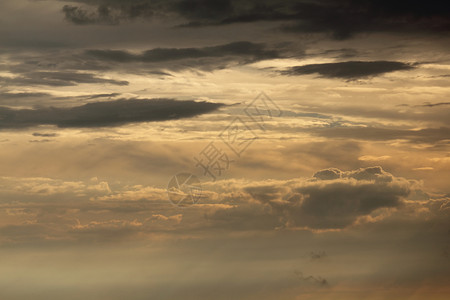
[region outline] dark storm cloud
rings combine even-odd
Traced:
[[[177,0],[167,1],[145,0],[136,1],[114,0],[79,0],[79,2],[88,6],[64,6],[63,11],[67,20],[75,24],[83,25],[92,24],[114,24],[139,18],[147,18],[161,15],[165,16],[178,17],[181,25],[192,26],[222,25],[236,23],[246,23],[262,21],[290,21],[282,27],[288,31],[304,33],[328,33],[338,39],[344,39],[361,32],[448,32],[450,28],[450,5],[442,1],[404,0],[395,1],[381,0],[342,0],[338,1],[324,0],[311,1],[301,0],[280,1],[268,0],[257,1],[253,0]]]
[[[355,80],[355,79],[372,77],[390,72],[414,69],[413,65],[401,62],[391,61],[349,61],[345,62],[317,64],[312,64],[301,66],[295,66],[280,72],[283,75],[295,76],[313,74],[318,74],[323,77],[328,78],[340,78],[350,80]]]
[[[117,126],[134,122],[142,122],[161,121],[192,117],[213,111],[224,105],[216,103],[190,101],[178,101],[171,99],[157,99],[139,100],[135,99],[127,100],[122,99],[114,101],[89,103],[84,105],[70,108],[59,108],[51,107],[47,108],[25,109],[16,110],[4,107],[0,107],[0,129],[17,128],[23,128],[41,125],[55,125],[59,127],[90,127]]]
[[[448,140],[450,140],[450,128],[446,127],[436,128],[427,128],[419,130],[412,130],[394,129],[370,127],[336,127],[334,128],[328,128],[314,129],[312,132],[317,135],[330,138],[345,138],[377,141],[390,140],[397,140],[395,139],[406,140],[415,143],[428,143],[432,144]]]
[[[0,77],[0,83],[11,85],[27,86],[32,85],[62,86],[74,86],[78,84],[82,84],[105,83],[117,85],[128,85],[128,81],[122,81],[110,79],[101,78],[89,73],[82,73],[59,71],[39,71],[35,72],[22,73],[20,76],[12,78],[6,77]]]
[[[268,50],[264,44],[257,44],[245,41],[241,41],[217,46],[198,48],[157,48],[146,51],[140,54],[132,54],[126,51],[116,50],[87,50],[86,55],[102,60],[125,63],[130,62],[137,62],[154,63],[180,60],[209,58],[217,58],[231,56],[231,57],[236,56],[241,58],[245,62],[252,62],[265,59],[278,58],[279,56],[278,52],[274,50]]]

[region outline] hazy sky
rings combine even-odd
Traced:
[[[145,299],[418,299],[448,299],[450,287],[450,6],[439,1],[303,0],[1,0],[0,9],[0,299],[90,299],[94,300]],[[173,205],[174,196],[197,202],[191,205]],[[173,189],[174,180],[182,181],[193,175],[181,190]]]

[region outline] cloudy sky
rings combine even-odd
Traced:
[[[94,300],[145,299],[415,299],[449,299],[450,272],[450,6],[440,1],[306,0],[2,0],[0,6],[0,299],[90,299]]]

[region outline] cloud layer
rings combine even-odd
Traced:
[[[133,99],[127,100],[120,100],[88,103],[84,105],[68,108],[58,108],[54,107],[46,108],[24,109],[12,109],[4,107],[0,107],[0,129],[13,128],[23,128],[44,125],[55,125],[59,127],[92,127],[117,126],[129,123],[173,120],[191,117],[210,112],[220,108],[224,104],[218,103],[187,101],[178,101],[171,99],[151,99],[141,100]]]
[[[379,1],[372,0],[356,1],[349,0],[337,1],[321,0],[312,2],[303,0],[281,1],[266,0],[262,1],[251,0],[247,1],[225,0],[216,1],[206,0],[174,0],[163,2],[148,0],[143,0],[131,3],[127,1],[105,0],[78,0],[89,7],[83,6],[65,5],[62,10],[67,20],[78,25],[105,24],[114,25],[140,18],[144,19],[165,16],[178,16],[180,24],[193,27],[239,23],[248,23],[265,21],[290,22],[290,24],[282,26],[286,31],[305,33],[328,33],[337,39],[345,39],[362,32],[404,32],[415,33],[419,31],[449,32],[450,28],[449,20],[450,6],[439,1]]]
[[[340,78],[350,80],[356,80],[356,79],[372,77],[395,71],[408,70],[414,69],[412,65],[406,63],[391,61],[349,61],[345,62],[317,64],[312,64],[300,66],[295,66],[280,72],[284,75],[295,76],[301,75],[316,74],[326,78]]]

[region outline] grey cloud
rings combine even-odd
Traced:
[[[87,10],[76,6],[66,5],[61,9],[65,15],[66,20],[78,25],[99,24],[117,25],[119,22],[119,16],[112,15],[109,8],[105,6],[100,5],[95,12]]]
[[[244,189],[246,192],[252,195],[252,197],[264,203],[267,203],[273,200],[279,199],[280,198],[285,194],[287,193],[286,189],[282,187],[276,186],[259,186],[255,187],[249,187]]]
[[[379,208],[397,207],[401,205],[401,198],[410,194],[410,184],[407,180],[394,178],[392,175],[382,170],[380,166],[371,168],[365,168],[351,172],[344,172],[344,180],[327,181],[327,184],[312,184],[299,187],[294,190],[304,196],[302,204],[295,204],[292,209],[287,212],[293,225],[324,229],[331,228],[343,228],[352,224],[356,221],[359,216],[367,215]],[[356,178],[356,182],[351,180]]]
[[[227,18],[233,11],[232,1],[226,0],[217,0],[213,1],[205,0],[168,0],[164,1],[150,0],[129,1],[121,0],[76,0],[72,2],[76,2],[87,5],[78,6],[70,5],[64,5],[62,11],[65,16],[66,20],[77,25],[91,25],[95,24],[110,25],[117,25],[124,22],[128,22],[137,19],[143,19],[161,16],[170,16],[180,18],[180,17],[192,21],[200,20],[208,22],[208,19],[221,20]]]
[[[268,49],[265,44],[258,44],[246,41],[240,41],[227,44],[209,47],[195,48],[157,48],[146,51],[140,54],[133,54],[126,51],[118,50],[87,50],[86,55],[100,60],[118,63],[145,62],[143,63],[160,63],[176,61],[183,61],[181,65],[173,65],[177,68],[187,67],[191,67],[224,63],[236,61],[242,64],[249,63],[266,59],[278,58],[280,55],[277,51]],[[161,65],[161,68],[166,68],[171,69],[170,65]],[[222,57],[223,61],[216,61]],[[215,59],[210,61],[204,59]]]
[[[228,0],[218,0],[214,1],[204,0],[180,0],[174,7],[175,10],[183,16],[190,20],[194,20],[204,21],[208,22],[208,20],[223,20],[227,18],[234,13],[236,3],[232,1]]]
[[[326,50],[319,54],[321,56],[328,56],[336,58],[345,59],[356,57],[361,54],[358,50],[350,48],[343,48],[339,49],[332,49]]]
[[[450,102],[441,102],[437,103],[426,103],[422,105],[418,105],[416,106],[423,107],[430,107],[443,106],[450,105]]]
[[[110,99],[117,99],[122,93],[107,93],[91,94],[87,94],[76,96],[62,96],[56,95],[49,93],[43,93],[37,92],[33,93],[27,92],[0,92],[0,105],[11,107],[16,107],[20,106],[21,108],[25,107],[44,106],[61,105],[63,102],[65,106],[75,105],[79,105],[79,103],[83,103],[88,100],[92,100],[99,99],[103,98],[103,100]],[[28,86],[20,84],[17,82],[14,83],[20,88],[28,88]]]
[[[180,23],[193,27],[266,21],[291,22],[281,28],[287,31],[306,33],[327,33],[337,39],[345,39],[362,32],[401,32],[405,33],[430,32],[444,33],[450,31],[450,6],[440,1],[434,0],[424,2],[419,0],[408,1],[366,0],[360,1],[346,0],[340,1],[320,0],[312,2],[303,0],[281,1],[265,0],[261,1],[251,0],[244,1],[230,0],[177,0],[167,1],[143,0],[134,2],[115,0],[81,0],[76,2],[87,4],[90,8],[85,8],[77,6],[64,6],[63,11],[67,20],[77,25],[102,24],[108,24],[113,25],[139,18],[147,18],[157,16],[167,16],[178,17]]]
[[[55,133],[40,133],[36,132],[32,134],[33,136],[38,137],[56,137],[59,135]]]
[[[417,130],[394,129],[370,127],[336,127],[332,128],[326,128],[314,129],[312,133],[319,136],[333,138],[349,138],[365,140],[373,140],[377,141],[401,139],[403,140],[407,140],[413,143],[433,143],[444,142],[450,138],[450,128],[446,127],[434,128],[428,128]]]
[[[46,99],[51,98],[51,94],[47,93],[35,92],[12,92],[8,91],[6,92],[0,92],[0,101],[1,105],[10,105],[8,106],[23,105],[25,101],[26,102],[34,102],[38,99]],[[2,80],[0,76],[0,83],[1,81]]]
[[[59,127],[89,127],[116,126],[134,122],[143,122],[173,120],[183,118],[192,117],[213,111],[224,105],[220,103],[198,102],[190,100],[188,101],[178,101],[171,99],[154,99],[140,100],[134,99],[128,100],[120,99],[122,100],[90,103],[80,106],[68,108],[59,108],[51,107],[47,108],[25,109],[16,110],[4,107],[0,107],[0,129],[17,128],[23,128],[41,125],[55,125]]]
[[[51,142],[53,141],[48,139],[45,139],[41,140],[31,140],[28,142],[33,143],[46,143]]]
[[[3,92],[5,93],[0,93],[0,99],[13,99],[28,98],[41,97],[50,96],[50,94],[46,93],[39,93],[25,92],[15,93],[7,92]]]
[[[326,286],[328,285],[328,281],[325,279],[319,276],[320,277],[311,276],[313,275],[308,276],[304,276],[302,272],[297,270],[293,272],[298,278],[301,282],[306,283],[314,284],[320,286]]]
[[[397,208],[403,205],[403,199],[409,195],[414,186],[414,182],[393,175],[385,171],[380,167],[369,167],[351,171],[341,171],[334,168],[317,172],[312,179],[304,181],[277,182],[244,187],[243,190],[249,195],[248,202],[230,209],[219,210],[208,217],[213,220],[217,219],[223,221],[228,215],[230,223],[235,223],[235,228],[246,228],[250,225],[258,225],[260,221],[264,220],[265,228],[269,225],[273,228],[280,227],[301,227],[313,229],[342,229],[352,225],[361,217],[366,216],[381,208]],[[258,206],[254,201],[260,202]]]
[[[39,71],[37,72],[33,72],[23,73],[19,76],[14,78],[0,77],[0,83],[11,85],[36,85],[59,86],[74,86],[81,83],[82,84],[105,83],[123,86],[130,84],[126,81],[124,81],[109,79],[101,78],[89,73],[80,73],[60,71]]]
[[[376,181],[381,182],[392,182],[394,177],[390,174],[386,172],[379,166],[374,166],[376,167],[369,167],[363,168],[353,171],[345,172],[341,175],[343,179],[344,178],[352,178],[358,180]]]
[[[314,261],[323,260],[328,257],[327,256],[327,255],[325,251],[313,252],[313,250],[310,254],[310,260]]]
[[[94,9],[87,9],[83,7],[70,5],[64,5],[62,9],[66,19],[67,20],[77,25],[91,25],[95,24],[110,25],[117,25],[124,21],[129,21],[138,18],[148,18],[157,15],[161,15],[163,6],[157,4],[157,1],[147,0],[135,1],[130,3],[129,1],[119,1],[115,0],[111,1],[106,1],[74,1],[77,2],[84,2],[90,4],[97,4],[98,6]]]
[[[367,78],[377,76],[385,73],[404,70],[410,70],[414,68],[413,65],[401,62],[391,61],[348,61],[346,62],[316,64],[312,64],[301,66],[295,66],[280,72],[282,75],[294,76],[314,74],[318,74],[323,77],[328,78],[340,78],[349,80],[353,80],[363,78]]]
[[[109,98],[118,96],[122,95],[119,93],[111,93],[107,94],[97,94],[89,95],[88,98],[89,99],[106,98]]]
[[[297,23],[293,25],[286,26],[285,29],[297,32],[323,32],[330,33],[335,39],[344,39],[352,37],[354,34],[364,32],[399,32],[416,34],[418,32],[445,32],[450,29],[449,24],[450,6],[439,1],[434,0],[430,1],[422,1],[418,0],[408,1],[369,0],[357,1],[350,0],[346,1],[334,1],[325,0],[316,2],[300,1],[296,1],[295,7]]]
[[[331,169],[322,170],[314,174],[313,177],[314,177],[321,180],[330,180],[337,179],[341,177],[341,172],[339,169],[333,168],[329,168]]]
[[[106,83],[120,85],[127,85],[126,81],[102,77],[102,71],[113,70],[145,76],[151,75],[160,77],[172,75],[170,71],[177,71],[191,69],[210,71],[221,69],[237,65],[242,65],[268,59],[286,57],[287,48],[264,43],[255,43],[248,41],[238,41],[230,43],[204,47],[158,48],[154,48],[138,53],[130,52],[126,50],[96,49],[60,51],[47,55],[37,57],[29,55],[12,55],[10,60],[1,68],[17,76],[13,77],[0,77],[0,84],[17,85],[39,85],[62,86],[72,86],[78,83]]]
[[[369,118],[378,120],[372,120],[377,122],[380,120],[405,120],[417,122],[425,122],[431,126],[438,127],[442,126],[447,127],[449,122],[447,106],[443,105],[439,107],[442,109],[430,109],[429,107],[415,106],[411,106],[407,104],[396,105],[395,107],[390,107],[380,108],[373,106],[367,107],[369,106],[357,105],[359,106],[344,105],[334,106],[317,104],[313,107],[305,107],[303,110],[314,113],[326,113],[331,116],[355,116]],[[337,121],[328,125],[331,127],[347,126],[340,121]],[[358,126],[362,124],[354,124]]]

